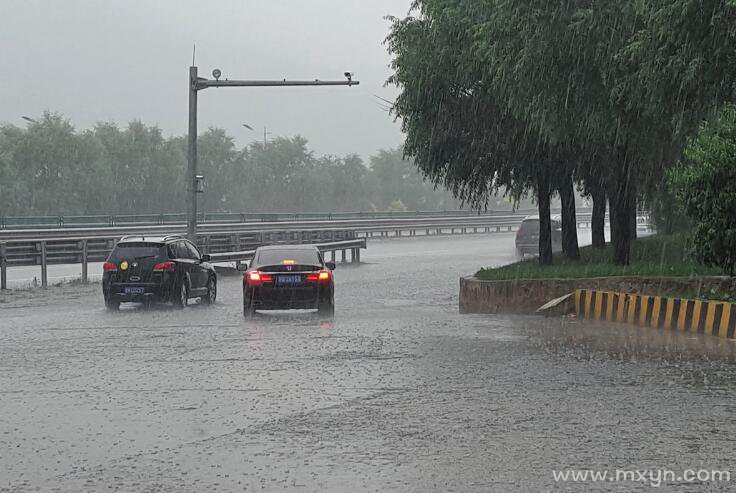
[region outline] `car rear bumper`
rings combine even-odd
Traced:
[[[532,253],[536,254],[539,250],[539,246],[538,242],[534,243],[517,243],[516,248],[519,252],[524,253]]]
[[[269,287],[257,287],[247,288],[244,293],[245,299],[250,299],[255,310],[305,309],[317,309],[321,303],[332,302],[333,290],[330,286],[306,286],[304,287],[285,288]]]
[[[164,288],[161,284],[147,283],[112,283],[103,287],[103,294],[106,301],[123,302],[165,302],[170,300],[170,290]],[[141,291],[143,292],[125,292],[132,290]]]

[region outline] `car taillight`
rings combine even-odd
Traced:
[[[254,283],[269,282],[273,281],[272,276],[256,271],[248,273],[247,277],[248,281]]]
[[[104,272],[117,271],[118,268],[116,264],[112,262],[106,261],[103,265],[103,270]]]
[[[320,271],[319,273],[311,274],[307,275],[306,280],[309,281],[329,281],[331,278],[331,273],[332,272],[324,270],[326,271]]]
[[[176,264],[172,261],[164,261],[166,262],[162,262],[155,264],[153,271],[155,272],[159,272],[168,271],[174,270]]]

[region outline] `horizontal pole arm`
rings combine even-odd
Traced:
[[[305,86],[352,86],[359,85],[360,81],[327,81],[315,80],[311,81],[267,80],[259,81],[255,80],[251,81],[243,80],[203,80],[201,79],[197,81],[197,90],[200,90],[213,87],[280,87]]]

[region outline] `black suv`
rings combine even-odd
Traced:
[[[201,297],[203,304],[214,304],[217,294],[217,279],[214,267],[209,263],[210,259],[209,255],[202,255],[194,244],[178,235],[161,237],[125,237],[120,240],[110,254],[103,267],[103,292],[106,308],[117,311],[121,302],[140,302],[148,304],[152,302],[171,302],[180,307],[186,306],[189,298]]]

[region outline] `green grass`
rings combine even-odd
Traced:
[[[498,268],[481,269],[476,275],[481,280],[549,279],[569,279],[622,276],[681,277],[712,276],[723,275],[719,269],[705,266],[695,261],[690,253],[687,240],[681,236],[663,236],[657,235],[632,242],[631,264],[627,266],[618,266],[611,263],[611,246],[607,245],[606,249],[597,249],[586,247],[580,249],[581,259],[577,261],[566,260],[559,254],[554,255],[554,265],[541,266],[536,258],[532,258]]]

